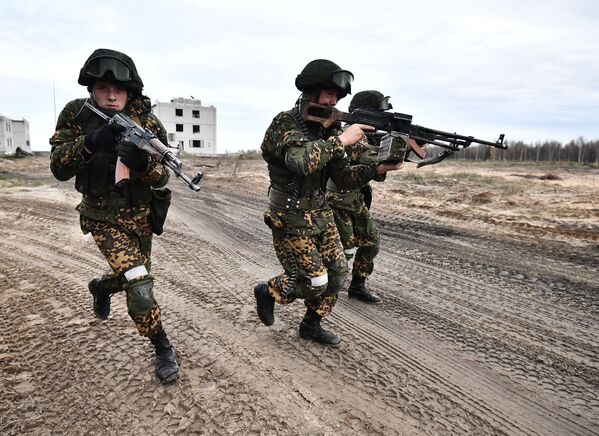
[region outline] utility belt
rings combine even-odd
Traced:
[[[274,209],[283,210],[292,210],[301,209],[308,210],[319,209],[323,207],[325,203],[325,196],[323,192],[319,190],[313,191],[310,196],[305,196],[297,198],[294,198],[292,194],[280,191],[271,187],[269,190],[269,206]]]
[[[331,179],[328,179],[326,188],[328,193],[329,192],[333,192],[333,193],[342,195],[345,194],[353,194],[360,193],[360,188],[350,189],[339,189]]]
[[[96,209],[101,209],[103,210],[111,208],[118,209],[124,208],[128,208],[132,207],[133,203],[131,198],[117,196],[115,193],[109,193],[105,196],[101,197],[92,196],[88,195],[83,195],[82,202],[85,206]]]

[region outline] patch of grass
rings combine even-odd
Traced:
[[[496,184],[498,180],[496,177],[486,176],[481,175],[476,173],[462,173],[455,173],[448,177],[469,182],[475,182],[484,185],[492,185]]]
[[[423,175],[425,174],[421,173],[405,173],[401,175],[401,180],[403,183],[421,185],[426,184],[426,180],[430,178]]]
[[[242,151],[237,155],[237,159],[244,160],[262,159],[262,155],[260,151],[258,150],[248,150],[246,151]]]

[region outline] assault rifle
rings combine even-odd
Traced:
[[[502,149],[507,149],[503,142],[505,134],[500,134],[498,140],[494,142],[478,139],[472,136],[465,136],[433,129],[412,124],[412,115],[371,109],[359,108],[350,113],[343,112],[335,108],[314,103],[304,99],[301,103],[301,114],[305,120],[319,123],[326,128],[339,121],[352,124],[358,123],[374,127],[376,131],[374,135],[381,137],[381,145],[379,149],[379,161],[387,161],[396,162],[405,160],[412,161],[407,157],[412,151],[420,160],[415,161],[419,167],[440,162],[454,153],[473,144],[486,145]],[[425,152],[419,145],[432,144],[444,148],[442,152],[432,157],[425,159]],[[408,144],[407,148],[398,146],[396,144]],[[403,141],[397,141],[398,136]]]
[[[204,174],[199,171],[193,179],[189,179],[182,171],[182,163],[172,152],[167,145],[164,144],[150,131],[141,127],[127,115],[123,113],[117,113],[111,117],[107,116],[98,109],[86,101],[84,105],[110,124],[118,124],[125,128],[124,132],[119,136],[119,141],[126,141],[131,142],[136,145],[139,149],[146,151],[150,156],[168,168],[191,189],[197,192],[200,190],[200,182]],[[129,178],[129,168],[122,163],[119,156],[117,163],[115,174],[115,183]]]

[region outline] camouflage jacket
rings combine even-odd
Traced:
[[[149,158],[147,169],[142,172],[131,171],[130,187],[127,193],[121,193],[116,190],[114,184],[114,168],[116,164],[116,147],[110,150],[94,153],[87,161],[84,152],[85,135],[103,125],[105,121],[84,106],[85,99],[77,99],[68,103],[59,115],[55,133],[50,139],[51,148],[50,167],[53,174],[58,180],[65,181],[75,176],[77,190],[83,194],[83,200],[76,208],[82,215],[94,219],[114,221],[119,209],[126,208],[136,214],[148,214],[151,197],[151,188],[160,188],[167,184],[169,177],[168,170],[161,164]],[[132,97],[123,111],[146,129],[153,131],[163,143],[167,143],[166,131],[161,123],[151,112],[150,100],[145,97]],[[88,189],[92,184],[94,189]]]
[[[314,123],[306,123],[302,126],[292,111],[278,113],[267,130],[261,146],[262,156],[268,164],[271,185],[269,193],[269,209],[265,214],[265,221],[273,230],[295,235],[315,235],[321,233],[326,225],[332,218],[332,212],[324,200],[326,179],[330,177],[337,185],[348,189],[361,186],[376,176],[376,164],[349,165],[349,161],[343,158],[345,149],[339,138],[339,129],[325,129]],[[272,201],[275,192],[282,202]]]
[[[332,208],[336,208],[355,211],[362,210],[364,207],[369,208],[372,195],[372,190],[368,182],[352,188],[340,187],[333,180],[329,180],[327,187],[327,193],[326,197],[327,201]],[[372,148],[379,145],[380,139],[369,139],[368,142],[360,141],[353,146],[348,155],[345,155],[344,159],[347,165],[354,166],[377,164],[377,152]],[[377,175],[371,179],[380,182],[385,180],[386,174],[381,175]],[[365,206],[365,196],[369,197],[366,202]]]

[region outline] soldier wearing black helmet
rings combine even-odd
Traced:
[[[275,250],[285,272],[264,283],[259,283],[254,289],[259,319],[268,326],[274,323],[274,303],[285,304],[303,298],[307,311],[299,326],[300,337],[331,345],[339,344],[340,339],[335,333],[325,330],[320,325],[322,317],[329,314],[337,299],[337,294],[347,274],[347,264],[332,212],[325,200],[326,179],[330,176],[338,186],[348,187],[359,186],[389,170],[397,169],[398,165],[347,165],[343,158],[371,127],[355,124],[341,132],[338,125],[326,128],[317,123],[305,121],[301,115],[301,104],[305,100],[327,106],[335,106],[338,100],[350,93],[353,74],[328,60],[318,59],[307,64],[295,81],[296,86],[302,93],[294,108],[278,114],[273,120],[265,135],[261,148],[262,154],[267,163],[271,183],[269,190],[269,208],[264,215],[265,223],[271,228]]]
[[[169,180],[169,173],[163,165],[149,158],[148,154],[130,143],[118,141],[123,128],[107,122],[83,105],[88,101],[108,116],[123,111],[141,126],[154,132],[163,143],[167,143],[166,132],[160,121],[151,112],[150,100],[142,95],[143,83],[131,58],[123,53],[108,49],[98,49],[93,52],[81,69],[77,83],[88,87],[89,97],[70,101],[63,109],[58,119],[55,134],[50,138],[51,150],[51,171],[57,179],[65,181],[75,176],[75,187],[82,195],[82,202],[77,206],[82,231],[91,235],[110,266],[111,272],[90,281],[88,287],[93,297],[93,310],[97,318],[105,319],[109,316],[111,296],[117,292],[125,290],[128,310],[140,334],[149,338],[156,351],[155,373],[162,382],[176,381],[179,370],[174,350],[162,325],[159,305],[154,298],[153,278],[150,274],[152,234],[149,215],[153,189],[163,188]],[[123,183],[115,184],[115,169],[118,157],[129,170],[129,179]]]
[[[348,296],[369,303],[380,303],[381,298],[365,286],[366,279],[373,272],[374,260],[379,250],[379,234],[376,224],[369,214],[372,197],[372,189],[368,182],[354,188],[342,189],[335,184],[334,180],[330,179],[327,184],[327,193],[326,198],[333,211],[335,223],[340,234],[345,256],[349,260],[354,258],[352,269],[352,278],[348,291]],[[350,113],[359,108],[365,108],[385,111],[393,108],[388,97],[375,90],[359,91],[352,99],[349,106]],[[350,165],[367,165],[377,162],[377,153],[370,146],[378,146],[380,141],[375,137],[371,137],[367,141],[362,141],[355,145],[346,158]],[[373,179],[378,182],[385,180],[385,174]]]

